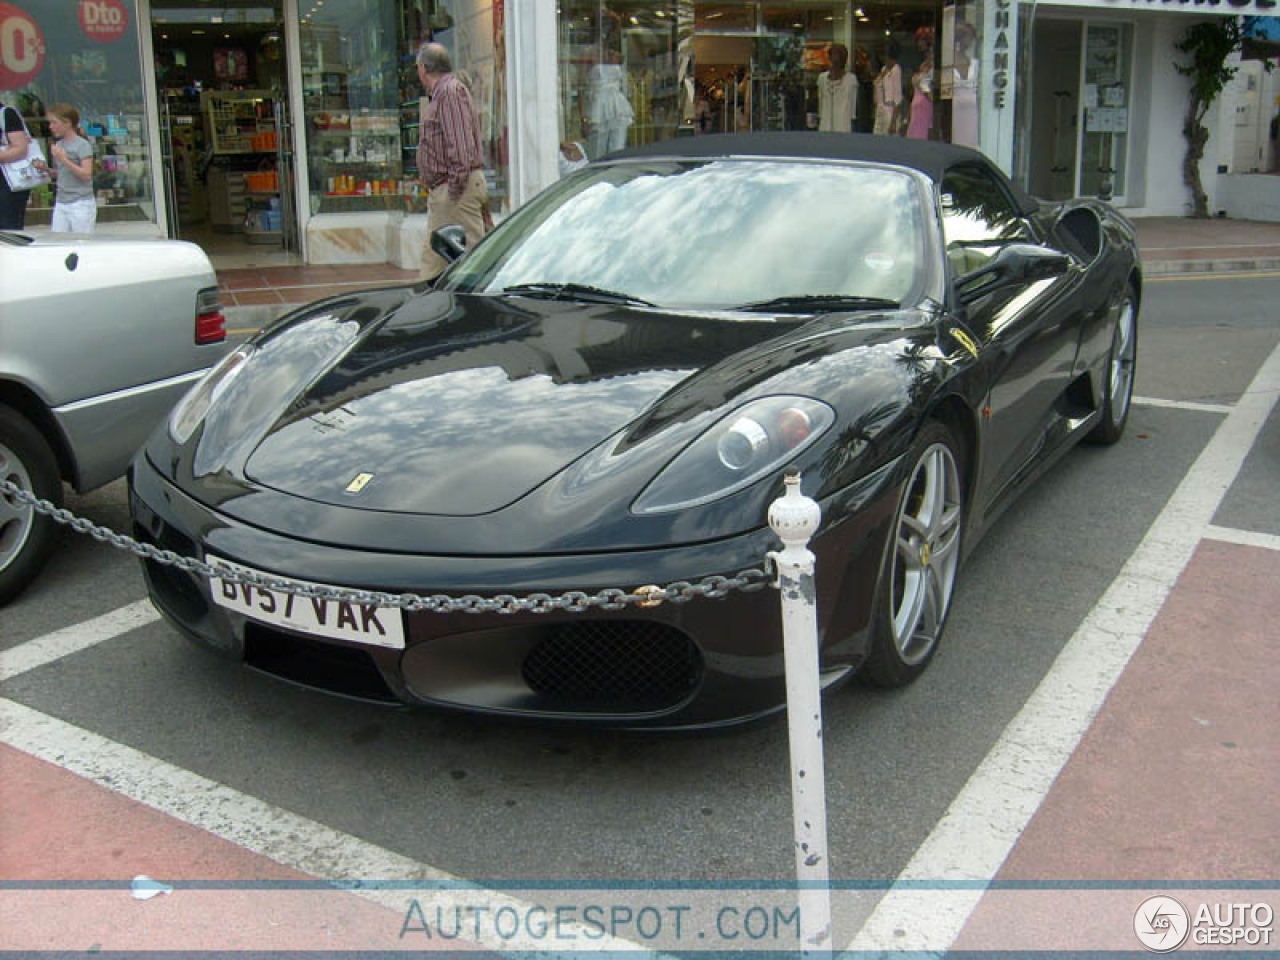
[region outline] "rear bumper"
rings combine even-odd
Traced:
[[[206,367],[189,373],[82,400],[55,408],[53,413],[74,454],[77,474],[74,481],[77,490],[82,492],[94,489],[123,475],[136,451],[141,448],[156,426],[166,417],[177,402],[207,371]]]

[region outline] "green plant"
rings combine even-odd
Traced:
[[[1237,72],[1237,68],[1226,63],[1230,55],[1241,48],[1243,37],[1242,20],[1238,17],[1216,17],[1211,20],[1192,25],[1175,49],[1191,56],[1191,64],[1174,64],[1178,72],[1191,80],[1188,108],[1182,129],[1188,145],[1183,165],[1184,182],[1192,192],[1195,218],[1209,217],[1208,200],[1201,181],[1199,165],[1209,138],[1209,131],[1202,122],[1212,105]]]

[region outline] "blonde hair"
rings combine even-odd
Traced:
[[[86,137],[83,129],[79,126],[80,120],[80,112],[73,106],[66,103],[57,103],[47,108],[46,115],[51,115],[57,117],[70,125],[81,138]]]

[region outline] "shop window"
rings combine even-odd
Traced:
[[[740,0],[736,2],[700,2],[696,0],[561,0],[559,6],[560,140],[580,144],[591,159],[628,146],[705,133],[843,129],[837,111],[849,129],[870,132],[874,128],[874,86],[890,46],[898,52],[901,110],[890,132],[947,140],[956,126],[961,142],[977,144],[978,39],[974,3],[946,6],[941,49],[934,43],[941,10],[932,4]],[[823,74],[830,74],[835,45],[844,48],[845,71],[857,82],[843,86],[839,100],[822,95]],[[913,91],[926,89],[928,102],[917,104],[914,127],[910,126]]]
[[[469,87],[479,118],[492,211],[500,216],[507,207],[506,114],[503,5],[479,0],[303,0],[300,10],[304,102],[312,213],[378,210],[426,211],[426,191],[417,178],[416,157],[424,92],[415,66],[418,46],[431,39],[450,50],[455,74]]]
[[[56,103],[68,103],[80,112],[80,125],[95,149],[93,187],[98,204],[98,227],[121,221],[156,221],[149,144],[136,19],[133,3],[103,3],[104,15],[91,23],[58,9],[60,5],[34,0],[9,0],[12,11],[5,23],[8,38],[24,55],[0,63],[4,103],[18,108],[48,156],[49,136],[45,110]],[[31,191],[26,219],[28,227],[49,224],[56,188],[47,185]]]
[[[326,4],[315,0],[304,0],[299,9],[304,113],[312,212],[355,212],[403,207],[412,200],[414,180],[405,176],[400,124],[400,92],[401,56],[397,25],[398,5],[390,0],[343,0]]]

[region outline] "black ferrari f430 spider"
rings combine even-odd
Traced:
[[[1141,273],[1132,225],[1101,201],[1047,205],[1027,197],[977,151],[872,135],[796,134],[693,137],[634,149],[586,166],[519,208],[432,285],[367,291],[316,302],[281,319],[236,350],[182,401],[132,464],[131,504],[138,537],[190,557],[309,583],[419,596],[565,595],[691,582],[759,567],[776,542],[765,518],[789,468],[823,509],[814,550],[822,679],[828,685],[859,672],[881,685],[911,682],[939,649],[962,558],[1015,495],[1081,438],[1113,444],[1124,431],[1133,386]],[[180,630],[247,663],[298,682],[366,698],[457,710],[634,727],[707,727],[766,714],[785,702],[778,595],[768,589],[682,603],[505,614],[421,611],[286,594],[146,561],[153,601]],[[432,239],[440,250],[454,243],[447,229]]]

